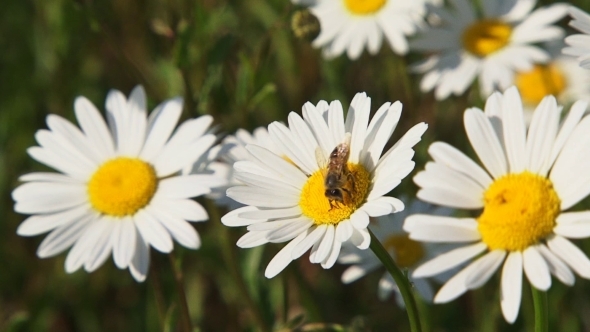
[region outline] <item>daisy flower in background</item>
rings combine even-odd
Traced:
[[[412,50],[433,54],[424,62],[414,65],[413,70],[424,75],[419,86],[424,93],[434,89],[436,99],[441,100],[452,94],[461,96],[470,86],[477,77],[482,95],[488,96],[496,89],[504,90],[513,84],[514,71],[530,71],[535,63],[544,63],[549,60],[549,54],[541,48],[531,44],[562,38],[564,30],[552,24],[566,14],[568,6],[563,4],[556,4],[538,9],[531,12],[536,2],[529,0],[513,0],[481,1],[483,14],[478,15],[471,1],[463,0],[454,0],[452,9],[432,7],[429,9],[441,19],[441,24],[426,31],[410,43]]]
[[[145,281],[150,261],[149,246],[167,254],[173,249],[173,239],[187,248],[196,249],[201,245],[197,231],[186,221],[204,221],[208,219],[207,211],[190,198],[209,193],[212,186],[223,185],[222,180],[210,175],[178,175],[179,171],[198,160],[214,144],[215,136],[206,132],[212,122],[211,116],[204,116],[184,122],[173,133],[182,111],[182,99],[176,97],[161,104],[147,117],[145,90],[140,85],[132,91],[128,99],[116,89],[108,94],[106,102],[108,126],[93,104],[84,97],[77,97],[74,106],[80,129],[58,115],[48,115],[47,120],[48,130],[40,130],[34,135],[39,145],[28,149],[29,156],[61,173],[40,172],[23,175],[19,180],[26,182],[12,191],[16,212],[32,215],[19,225],[17,233],[22,236],[32,236],[50,232],[40,245],[36,254],[41,258],[54,256],[71,247],[65,262],[65,271],[71,273],[82,267],[89,273],[102,265],[111,253],[116,266],[121,269],[128,269],[137,281]]]
[[[414,34],[418,26],[423,24],[425,12],[425,5],[423,0],[404,1],[388,0],[291,0],[297,4],[307,6],[313,15],[319,20],[321,30],[319,36],[311,43],[314,47],[323,49],[323,53],[326,58],[334,58],[345,52],[350,59],[357,59],[365,48],[374,56],[381,48],[384,36],[395,53],[402,55],[408,53],[408,43],[405,36]]]
[[[288,118],[288,127],[278,122],[269,125],[269,134],[281,153],[277,154],[259,145],[250,144],[245,147],[250,153],[250,160],[235,162],[235,178],[245,184],[227,189],[227,195],[246,206],[226,214],[221,221],[228,226],[247,226],[249,231],[236,242],[239,247],[248,248],[270,243],[290,242],[271,260],[266,269],[265,276],[271,278],[278,274],[293,260],[298,258],[311,248],[310,262],[320,264],[326,269],[332,267],[338,256],[343,242],[350,241],[360,249],[369,248],[370,235],[367,229],[370,217],[376,217],[403,210],[403,203],[396,198],[384,196],[401,182],[414,167],[412,147],[419,141],[427,126],[424,122],[414,126],[386,153],[381,155],[400,118],[402,106],[400,102],[386,103],[380,107],[369,123],[371,99],[361,92],[354,97],[345,120],[340,102],[335,101],[330,104],[321,100],[316,106],[307,102],[303,107],[303,118],[292,111]],[[329,171],[337,180],[334,187],[325,185]],[[329,159],[336,146],[339,152],[349,151],[338,158]],[[327,161],[341,165],[328,170]]]
[[[590,71],[581,70],[576,60],[558,53],[562,46],[562,42],[557,45],[547,46],[549,52],[552,56],[550,61],[544,64],[535,64],[530,70],[524,71],[516,71],[514,79],[514,83],[520,92],[523,103],[525,121],[528,125],[532,118],[533,112],[545,96],[552,95],[556,98],[558,103],[564,105],[569,105],[578,100],[582,100],[590,102]]]
[[[238,129],[235,134],[226,136],[220,144],[212,149],[216,151],[216,157],[220,161],[214,161],[207,166],[207,168],[213,170],[214,174],[226,180],[228,185],[212,188],[211,193],[206,197],[213,199],[217,205],[226,206],[231,210],[244,206],[243,205],[226,196],[226,191],[229,187],[242,184],[234,175],[233,164],[238,161],[250,160],[250,155],[246,148],[246,144],[255,144],[263,147],[271,151],[276,154],[281,154],[273,142],[266,128],[260,127],[254,130],[252,134],[243,129]]]
[[[568,24],[584,34],[571,35],[565,38],[565,43],[570,46],[563,49],[563,53],[569,55],[576,56],[580,67],[587,69],[590,69],[590,15],[579,9],[572,6],[569,9],[569,13],[574,19]]]
[[[405,210],[399,213],[378,217],[370,225],[373,232],[397,264],[399,268],[409,270],[409,281],[414,285],[416,290],[426,301],[431,302],[433,297],[433,291],[429,281],[422,279],[412,278],[411,273],[416,267],[425,261],[435,257],[443,251],[443,247],[439,244],[418,242],[410,239],[408,235],[402,228],[403,222],[407,216],[418,213],[431,213],[437,215],[451,215],[452,209],[437,207],[414,199]],[[344,245],[338,259],[339,264],[354,264],[346,269],[341,278],[342,282],[346,284],[356,281],[369,273],[382,267],[382,264],[374,253],[368,250],[359,250],[355,247],[350,245]],[[385,271],[378,284],[378,295],[381,300],[386,300],[393,292],[399,306],[403,307],[404,303],[397,286],[391,275]],[[408,199],[403,196],[402,201],[407,205]]]
[[[434,216],[423,214],[407,217],[404,226],[411,239],[428,242],[450,242],[462,245],[425,263],[414,271],[413,277],[426,277],[435,275],[460,265],[467,264],[439,290],[434,299],[435,304],[449,302],[469,290],[482,286],[501,266],[501,307],[506,322],[515,322],[520,307],[523,271],[532,286],[544,292],[551,287],[551,274],[567,285],[573,285],[575,278],[572,270],[583,278],[590,279],[590,259],[569,240],[590,237],[590,211],[565,212],[590,193],[590,158],[590,117],[581,118],[587,106],[587,102],[579,101],[573,105],[564,121],[560,125],[560,107],[553,96],[545,97],[535,111],[528,132],[525,125],[520,97],[517,88],[511,87],[503,95],[496,91],[486,102],[485,111],[475,108],[465,110],[464,123],[468,138],[484,167],[478,165],[464,154],[446,143],[434,142],[428,150],[434,161],[426,164],[425,170],[417,174],[413,180],[421,187],[417,195],[421,200],[448,207],[480,211],[477,218],[459,218]]]

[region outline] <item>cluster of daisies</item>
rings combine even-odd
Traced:
[[[409,51],[423,56],[424,60],[411,65],[412,73],[421,75],[420,88],[423,93],[433,91],[437,100],[445,99],[452,95],[462,95],[477,81],[481,95],[484,99],[496,90],[503,91],[514,85],[519,88],[525,108],[527,120],[545,95],[552,94],[562,103],[567,104],[579,99],[590,100],[590,72],[580,71],[576,60],[563,54],[578,56],[582,66],[590,67],[590,48],[587,35],[569,36],[566,41],[571,47],[564,48],[564,29],[554,24],[567,15],[569,5],[560,3],[535,9],[536,0],[499,0],[481,1],[481,7],[471,0],[453,0],[443,7],[443,1],[431,0],[398,1],[388,0],[292,0],[296,5],[306,7],[319,21],[320,33],[312,42],[313,47],[321,48],[325,58],[332,58],[344,53],[352,60],[359,58],[365,48],[373,55],[380,51],[384,38],[397,55],[406,55]],[[571,25],[585,33],[590,34],[587,14],[571,6],[569,10],[574,19]]]
[[[352,282],[381,266],[370,250],[371,230],[401,268],[409,270],[409,276],[422,298],[439,303],[451,301],[470,289],[481,287],[501,267],[501,308],[507,322],[515,322],[520,307],[523,271],[532,286],[543,291],[550,288],[553,276],[568,286],[575,282],[574,273],[590,280],[590,259],[570,240],[590,237],[590,211],[569,211],[590,193],[590,117],[583,116],[588,106],[581,94],[571,93],[577,100],[564,115],[559,95],[570,82],[564,78],[559,58],[538,44],[563,38],[563,29],[551,25],[565,15],[568,7],[560,4],[534,10],[534,0],[483,1],[480,14],[467,0],[454,0],[447,9],[435,2],[353,1],[318,0],[305,2],[324,28],[314,42],[328,57],[346,52],[351,59],[359,56],[366,44],[370,53],[378,52],[384,35],[396,53],[402,54],[412,48],[429,52],[430,58],[413,68],[424,75],[421,86],[424,91],[434,90],[437,98],[463,93],[477,76],[482,93],[488,95],[484,110],[469,107],[464,114],[464,127],[479,163],[447,143],[435,142],[427,149],[432,159],[413,179],[420,188],[415,199],[388,196],[414,168],[414,148],[428,127],[425,123],[416,124],[395,143],[389,141],[400,119],[403,105],[399,102],[381,104],[372,117],[371,99],[364,92],[355,95],[346,113],[340,101],[305,103],[301,113],[289,113],[287,123],[275,122],[252,133],[242,130],[223,138],[214,131],[211,116],[203,116],[178,124],[183,106],[181,98],[167,100],[148,113],[144,88],[136,87],[127,98],[119,91],[110,91],[106,101],[106,120],[89,100],[80,96],[73,105],[79,127],[56,115],[47,116],[47,130],[40,130],[34,135],[38,144],[27,151],[32,158],[58,171],[26,173],[12,194],[17,212],[30,215],[17,229],[18,235],[33,236],[49,232],[37,250],[38,257],[52,257],[69,249],[64,268],[69,274],[82,268],[92,273],[112,255],[116,267],[128,270],[138,282],[146,279],[150,261],[150,247],[165,254],[173,250],[173,240],[184,247],[198,249],[202,243],[192,223],[209,220],[207,211],[193,198],[204,196],[230,211],[221,218],[223,225],[248,229],[236,244],[242,248],[287,242],[267,265],[264,276],[271,278],[309,251],[309,261],[328,269],[337,262],[350,265],[342,275],[343,283]],[[572,25],[585,34],[567,37],[566,54],[576,55],[581,66],[590,69],[590,15],[571,7]],[[399,289],[388,273],[379,280],[379,296],[384,299]],[[436,294],[425,277],[432,277],[444,284]],[[456,209],[470,210],[470,217],[453,217]],[[420,34],[408,44],[405,35]]]

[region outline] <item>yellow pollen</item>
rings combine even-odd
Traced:
[[[547,65],[535,65],[529,72],[521,72],[516,75],[515,81],[524,102],[533,105],[539,104],[543,98],[547,95],[559,96],[564,90],[566,86],[566,79],[562,72],[553,64],[549,64]]]
[[[370,173],[361,165],[348,162],[347,167],[351,174],[350,179],[341,187],[346,189],[349,193],[343,193],[343,202],[331,201],[325,196],[325,176],[326,170],[321,170],[317,171],[309,177],[302,190],[299,203],[302,210],[303,214],[313,220],[316,225],[327,224],[337,224],[341,221],[349,218],[352,213],[364,202],[369,191],[370,183]]]
[[[105,214],[117,217],[121,217],[134,214],[149,203],[153,196],[156,190],[158,181],[153,167],[145,162],[134,158],[121,157],[107,161],[101,165],[91,178],[88,184],[88,194],[91,205],[98,211]]]
[[[367,15],[372,14],[378,11],[386,4],[387,0],[344,0],[345,5],[350,12],[357,15]]]
[[[482,20],[474,23],[471,26],[467,27],[462,36],[462,42],[465,49],[476,56],[484,57],[501,49],[509,43],[512,31],[512,26],[497,20]]]
[[[397,264],[401,268],[410,268],[414,266],[423,258],[425,253],[424,248],[421,243],[410,239],[408,235],[404,234],[405,235],[394,235],[387,238],[383,243],[383,244],[386,249],[394,258]]]
[[[546,178],[530,172],[525,171],[518,174],[509,174],[495,180],[484,194],[484,211],[478,219],[478,229],[482,237],[483,242],[492,250],[499,249],[509,251],[521,251],[545,238],[551,234],[556,224],[556,218],[560,211],[560,200],[552,185],[551,181]]]

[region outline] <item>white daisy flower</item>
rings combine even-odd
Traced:
[[[429,213],[448,216],[452,213],[452,209],[444,208],[436,208],[432,205],[414,199],[408,207],[402,212],[375,218],[375,222],[370,225],[372,231],[392,257],[397,264],[399,268],[407,270],[409,274],[408,278],[422,298],[431,303],[434,294],[430,282],[425,279],[413,278],[411,274],[415,268],[425,261],[435,257],[443,251],[441,245],[436,243],[423,243],[412,240],[402,228],[403,220],[410,215],[418,213]],[[382,267],[381,263],[372,251],[366,250],[359,250],[355,247],[350,245],[343,245],[338,261],[342,264],[354,264],[346,269],[341,278],[342,282],[346,284],[356,281],[369,273]],[[399,306],[404,308],[404,302],[396,283],[389,273],[385,272],[379,281],[378,288],[378,295],[381,300],[386,300],[393,292]],[[405,205],[409,202],[407,198],[401,198]]]
[[[434,299],[434,303],[444,303],[453,300],[468,290],[482,286],[502,264],[501,287],[501,308],[506,321],[510,323],[515,322],[520,307],[523,271],[532,286],[543,291],[551,287],[551,274],[568,286],[575,282],[572,270],[584,278],[590,279],[590,259],[569,240],[590,237],[590,211],[565,212],[590,193],[590,158],[590,117],[582,118],[588,103],[582,101],[576,102],[560,126],[560,107],[553,96],[546,97],[536,109],[528,132],[523,118],[522,103],[517,89],[513,86],[503,94],[495,93],[488,99],[484,111],[473,107],[465,111],[464,120],[467,135],[484,168],[450,145],[440,142],[433,143],[428,150],[434,161],[427,163],[425,170],[417,174],[413,180],[421,187],[417,195],[422,200],[444,206],[480,211],[477,218],[460,218],[414,215],[406,219],[404,228],[413,240],[431,242],[451,242],[463,245],[437,257],[416,269],[413,277],[432,276],[465,263],[467,265],[441,288]]]
[[[590,69],[590,15],[579,9],[574,7],[569,7],[569,13],[574,19],[568,24],[583,33],[581,34],[571,35],[565,38],[565,42],[570,46],[563,49],[563,53],[577,57],[577,61],[582,68]]]
[[[558,103],[564,105],[569,105],[578,100],[590,102],[590,71],[580,70],[579,66],[577,61],[567,56],[558,56],[544,64],[536,64],[529,70],[516,72],[514,79],[514,83],[520,92],[523,103],[525,122],[529,124],[536,108],[545,96],[552,95],[556,98]]]
[[[370,236],[368,231],[369,217],[376,217],[403,210],[403,203],[396,198],[383,196],[397,186],[414,167],[412,147],[419,141],[427,126],[424,122],[414,126],[390,149],[381,157],[382,151],[392,134],[401,114],[401,102],[387,103],[380,107],[369,123],[371,99],[363,93],[358,93],[353,100],[345,121],[341,104],[337,101],[330,103],[321,101],[315,106],[307,102],[303,107],[303,119],[295,113],[288,115],[289,127],[275,121],[269,127],[269,133],[273,141],[282,153],[277,154],[263,147],[251,144],[246,147],[251,156],[249,160],[234,163],[235,177],[246,185],[229,188],[226,195],[247,206],[231,211],[221,219],[226,226],[248,226],[248,232],[236,244],[244,249],[270,243],[290,241],[270,262],[265,272],[266,277],[271,278],[278,274],[293,260],[298,258],[311,248],[310,262],[321,263],[323,268],[330,268],[335,263],[343,242],[350,240],[353,244],[362,249],[369,248]],[[339,158],[329,158],[337,146]],[[331,183],[327,190],[325,178],[329,178]],[[328,171],[327,160],[332,163]]]
[[[147,117],[145,91],[140,85],[132,91],[128,99],[116,89],[108,94],[106,102],[108,126],[93,104],[84,97],[77,97],[74,106],[80,129],[58,115],[48,115],[47,120],[48,130],[40,130],[34,135],[39,145],[28,149],[29,156],[61,173],[38,172],[26,174],[19,179],[25,182],[12,192],[16,212],[32,215],[19,225],[17,233],[23,236],[33,236],[51,231],[38,248],[37,255],[41,258],[54,256],[71,247],[65,262],[65,271],[71,273],[82,267],[89,273],[102,265],[111,253],[117,268],[128,269],[137,281],[145,280],[149,265],[149,246],[166,253],[173,249],[172,238],[185,247],[195,249],[201,245],[197,231],[187,222],[204,221],[208,219],[206,211],[191,198],[210,192],[210,187],[224,183],[211,175],[197,175],[179,176],[178,172],[204,155],[216,140],[214,135],[205,133],[213,120],[209,115],[186,121],[173,133],[182,111],[182,98],[174,98],[161,104]]]
[[[219,187],[213,188],[211,193],[206,196],[214,200],[218,206],[226,206],[231,210],[244,206],[243,205],[226,196],[226,190],[230,187],[242,184],[234,175],[233,164],[238,161],[249,160],[251,159],[249,152],[245,149],[247,144],[255,144],[263,147],[277,154],[281,154],[273,142],[266,128],[260,127],[254,130],[252,134],[243,129],[238,129],[235,134],[226,136],[220,144],[214,148],[217,152],[216,157],[220,161],[214,161],[209,164],[207,168],[213,170],[214,173],[227,181],[227,185]]]
[[[314,47],[323,49],[323,53],[326,58],[334,58],[346,52],[350,59],[357,59],[366,47],[370,54],[375,54],[381,49],[383,38],[386,38],[394,52],[401,55],[406,54],[408,50],[408,43],[405,36],[414,34],[418,26],[423,24],[425,12],[424,0],[403,1],[387,0],[291,0],[297,4],[307,6],[313,15],[317,17],[320,23],[321,30],[319,36],[311,43]]]
[[[496,89],[505,90],[512,84],[514,72],[530,70],[534,63],[543,63],[549,60],[549,55],[542,49],[531,44],[562,38],[564,30],[551,24],[566,15],[567,5],[557,4],[531,11],[535,4],[534,0],[514,0],[482,1],[482,16],[477,14],[471,1],[464,0],[452,0],[453,9],[431,7],[431,11],[441,19],[442,24],[432,28],[411,42],[411,49],[418,51],[424,51],[432,55],[426,61],[413,66],[416,72],[425,74],[421,81],[420,88],[424,93],[435,89],[435,97],[440,100],[452,95],[462,95],[477,77],[478,77],[482,95],[488,96]]]

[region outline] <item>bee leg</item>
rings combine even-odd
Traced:
[[[350,202],[351,196],[352,198],[351,191],[346,188],[341,188],[342,192],[346,194],[347,195],[343,195],[341,203],[340,201],[339,203],[343,205],[343,206],[347,204],[346,203]]]
[[[355,181],[354,177],[352,173],[348,173],[347,175],[347,179],[351,185],[352,189],[353,192],[355,189]]]
[[[330,209],[327,211],[331,211],[334,207],[334,205],[333,200],[330,199],[328,200],[330,205]]]

